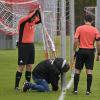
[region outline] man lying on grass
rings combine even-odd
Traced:
[[[47,92],[51,91],[49,87],[49,84],[51,84],[52,88],[53,91],[57,91],[58,90],[58,86],[59,76],[60,74],[68,71],[69,69],[69,64],[67,64],[65,59],[61,58],[55,58],[54,60],[50,60],[50,59],[42,61],[33,69],[32,73],[32,77],[35,83],[33,83],[25,82],[23,86],[23,92],[26,92],[28,90],[36,90],[40,92]]]

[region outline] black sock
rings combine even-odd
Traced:
[[[87,91],[90,91],[91,86],[92,82],[92,74],[87,74]]]
[[[31,72],[30,71],[26,71],[25,74],[25,79],[28,81],[26,82],[30,82],[31,76]]]
[[[80,78],[80,74],[76,74],[75,72],[74,79],[74,91],[77,91],[79,79]]]
[[[19,83],[22,75],[22,73],[17,71],[16,73],[15,84],[15,88],[18,87],[19,87]]]

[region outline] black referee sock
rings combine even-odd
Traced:
[[[87,91],[91,92],[90,91],[90,90],[92,82],[92,77],[93,79],[92,74],[87,74]]]
[[[30,82],[31,78],[31,72],[30,71],[26,71],[25,74],[25,79],[28,81],[26,82]]]
[[[16,73],[15,84],[15,88],[18,87],[19,87],[19,83],[22,75],[22,73],[17,71]]]
[[[74,91],[77,91],[78,87],[79,80],[80,76],[80,74],[76,74],[75,72],[74,79]]]

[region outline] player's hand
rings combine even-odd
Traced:
[[[41,5],[39,5],[39,9],[41,9]]]
[[[35,10],[35,13],[40,13],[40,9],[39,8]]]
[[[37,9],[32,9],[29,11],[29,15],[31,13],[35,13],[40,10],[38,9],[40,8],[35,8]]]
[[[100,61],[100,55],[97,55],[96,57],[96,61]]]

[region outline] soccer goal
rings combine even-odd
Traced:
[[[18,1],[14,0],[1,0],[0,3],[0,31],[3,33],[5,33],[5,37],[14,37],[15,35],[10,36],[7,34],[14,34],[18,33],[18,28],[17,30],[18,24],[18,22],[20,18],[28,14],[31,9],[35,9],[39,8],[40,5],[41,7],[42,17],[44,21],[43,22],[45,23],[42,25],[46,27],[44,28],[46,32],[46,33],[50,33],[48,35],[50,34],[49,38],[52,37],[53,39],[53,34],[55,34],[53,30],[55,30],[54,28],[56,27],[54,23],[54,16],[55,18],[54,10],[54,6],[51,10],[52,5],[51,7],[47,2],[47,4],[42,0],[16,0]],[[40,39],[41,41],[46,39],[47,36],[45,37],[42,35],[40,34],[45,32],[41,32],[41,25],[39,25],[36,30],[36,39],[34,39],[39,41]],[[46,49],[50,48],[48,44],[45,42],[44,41],[44,46],[45,46],[44,49]],[[16,38],[18,37],[16,34]],[[51,42],[51,44],[49,43],[51,46],[52,44]],[[45,39],[43,39],[44,37]],[[15,38],[14,40],[16,40]],[[47,6],[44,6],[45,5]],[[47,47],[46,45],[47,44]]]
[[[62,57],[66,59],[67,59],[67,63],[71,57],[72,59],[73,50],[72,52],[73,44],[73,37],[74,29],[73,31],[74,25],[74,16],[73,8],[70,8],[70,6],[73,7],[73,3],[72,4],[69,0],[64,0],[64,3],[61,2],[61,0],[1,0],[0,3],[0,31],[1,31],[6,34],[13,33],[18,33],[17,27],[18,25],[18,20],[25,15],[27,15],[30,10],[39,7],[39,5],[41,5],[43,16],[44,21],[43,25],[44,25],[46,29],[45,29],[48,33],[54,42],[56,49],[56,53],[57,57]],[[41,24],[40,27],[37,28],[38,33],[42,33],[41,30]],[[62,83],[64,83],[64,88],[66,85],[66,78],[64,78]],[[42,46],[37,48],[38,49],[41,51],[43,51],[43,43]],[[41,35],[40,34],[38,42],[42,38],[43,41],[43,36]],[[73,13],[70,13],[70,11],[71,9]],[[17,39],[13,39],[14,41]],[[70,33],[69,35],[67,34]],[[74,1],[72,0],[72,2]]]

